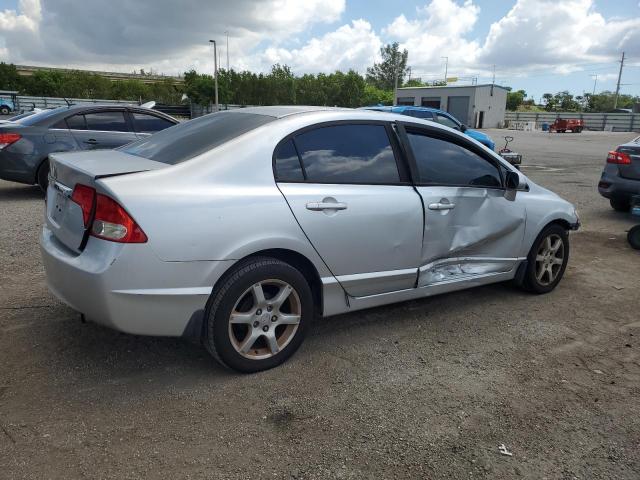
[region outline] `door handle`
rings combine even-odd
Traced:
[[[449,210],[454,209],[456,205],[453,203],[432,203],[428,205],[428,209],[431,210]]]
[[[94,139],[89,139],[84,142],[85,143],[89,144],[94,145],[98,144],[98,141]]]
[[[306,208],[313,211],[334,210],[344,210],[348,207],[346,203],[336,202],[311,202],[306,204]]]

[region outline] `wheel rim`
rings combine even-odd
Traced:
[[[542,285],[548,285],[554,282],[557,278],[564,262],[565,251],[564,247],[564,243],[561,237],[557,234],[551,234],[544,238],[539,247],[536,257],[536,280]]]
[[[242,293],[236,302],[229,317],[229,336],[232,345],[237,352],[244,357],[254,360],[261,360],[275,356],[289,344],[297,332],[301,318],[301,304],[299,296],[295,289],[285,281],[274,279],[268,279],[254,284]]]

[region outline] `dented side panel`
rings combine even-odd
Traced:
[[[425,228],[419,280],[420,286],[492,273],[507,272],[513,269],[520,260],[520,254],[526,223],[526,211],[524,202],[517,202],[514,197],[508,197],[503,190],[471,187],[417,187],[425,205]]]

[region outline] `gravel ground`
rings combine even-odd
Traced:
[[[501,284],[316,321],[299,353],[281,368],[246,377],[222,370],[199,347],[180,340],[130,336],[78,321],[78,315],[52,297],[46,290],[37,241],[44,205],[37,189],[0,181],[0,478],[230,478],[354,478],[544,478],[555,479],[640,478],[640,321],[637,313],[640,255],[626,244],[625,232],[634,222],[630,216],[614,212],[595,189],[607,150],[633,137],[630,133],[546,134],[514,131],[513,148],[524,154],[525,173],[576,204],[583,220],[583,230],[571,235],[571,259],[564,279],[553,293],[536,297]],[[501,455],[497,447],[503,442],[513,455]],[[490,131],[496,140],[508,132]]]

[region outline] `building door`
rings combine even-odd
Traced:
[[[481,129],[483,128],[484,116],[484,111],[480,111],[479,113],[477,127],[475,127]]]
[[[449,96],[448,101],[447,112],[454,116],[458,121],[464,124],[469,124],[469,110],[470,96]]]

